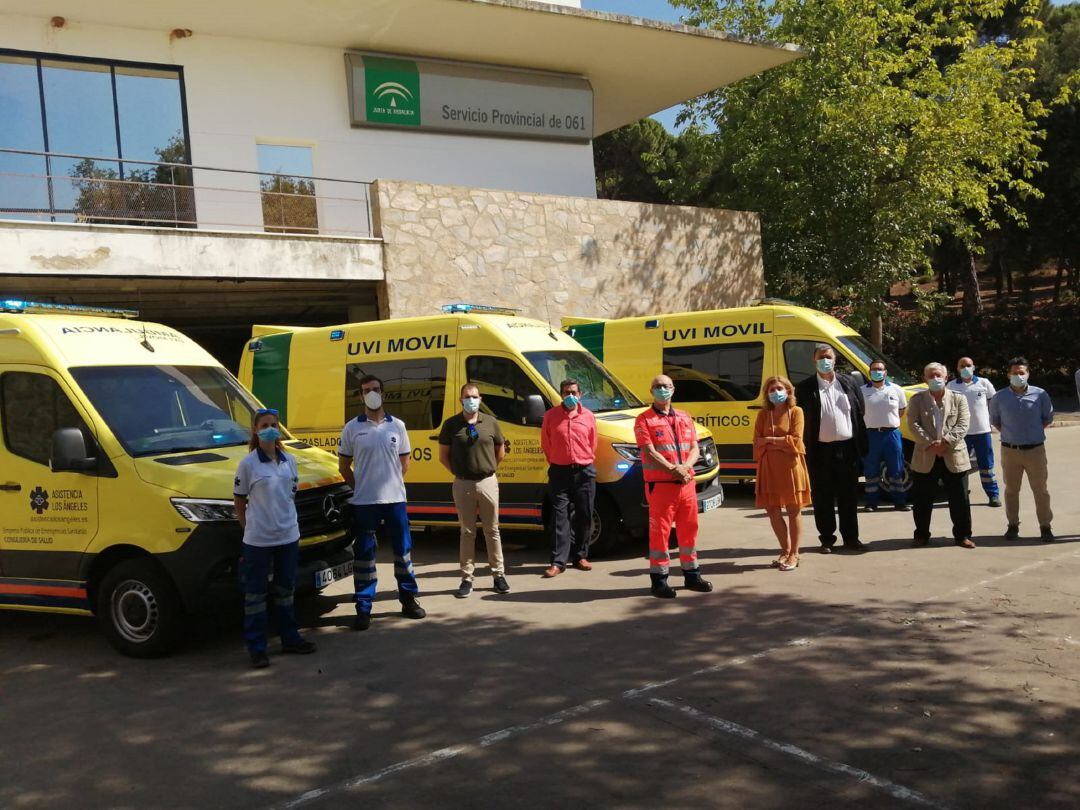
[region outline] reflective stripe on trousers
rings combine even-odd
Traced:
[[[669,557],[668,546],[671,529],[674,523],[679,546],[680,565],[684,573],[693,572],[699,569],[696,550],[696,542],[698,530],[698,515],[695,483],[691,481],[687,484],[661,483],[646,484],[646,493],[649,506],[649,567],[652,574],[667,575],[669,571]]]

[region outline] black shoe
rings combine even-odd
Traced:
[[[833,552],[832,546],[826,545],[822,545],[819,550],[821,554],[832,554]]]
[[[1008,541],[1015,541],[1019,539],[1019,529],[1018,525],[1009,525],[1004,535],[1004,539]]]
[[[266,651],[250,652],[251,666],[256,669],[269,667],[270,662]]]
[[[911,508],[909,504],[904,503],[902,504],[898,504],[894,505],[894,510],[901,512],[910,512]]]
[[[1040,529],[1040,538],[1045,542],[1053,542],[1055,538],[1050,526],[1041,526]]]
[[[713,591],[713,584],[703,579],[700,573],[689,573],[684,575],[684,582],[687,589],[692,591],[706,593]]]
[[[868,551],[868,546],[860,541],[856,541],[853,543],[844,543],[842,547],[845,552],[852,553],[862,553]]]
[[[669,586],[667,575],[663,575],[651,574],[651,593],[654,597],[667,599],[676,597],[676,592],[673,588]]]
[[[912,545],[914,547],[925,547],[929,545],[930,541],[929,536],[924,537],[916,535],[913,540]]]
[[[415,599],[410,599],[402,603],[401,615],[410,619],[422,619],[426,617],[426,612]]]
[[[493,579],[495,591],[500,594],[505,594],[510,592],[510,587],[504,575],[496,575]]]
[[[997,508],[1002,506],[1002,502],[999,498],[993,497],[988,502],[988,506]]]
[[[463,579],[454,594],[458,598],[467,598],[472,593],[473,587],[472,581]]]
[[[879,508],[877,504],[871,505],[867,504],[865,508],[865,512],[877,512]]]
[[[358,613],[355,618],[352,627],[353,631],[364,631],[370,628],[371,622],[371,618],[370,613]]]
[[[302,639],[296,642],[288,644],[282,644],[281,650],[283,654],[288,654],[303,655],[315,653],[317,647],[315,643]]]

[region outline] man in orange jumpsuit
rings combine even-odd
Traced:
[[[637,417],[635,424],[635,438],[640,449],[649,513],[649,556],[652,595],[661,598],[674,598],[677,592],[668,585],[669,563],[668,543],[672,523],[676,524],[680,561],[687,590],[710,592],[714,586],[701,577],[696,551],[698,516],[693,467],[699,456],[695,424],[689,414],[678,411],[670,405],[675,386],[669,376],[659,375],[652,380],[653,405]]]

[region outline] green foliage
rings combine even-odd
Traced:
[[[730,177],[712,182],[710,204],[761,212],[769,293],[823,306],[846,300],[865,310],[874,308],[892,284],[927,271],[929,249],[944,230],[975,250],[982,232],[1024,217],[1013,201],[1037,193],[1030,180],[1039,167],[1037,119],[1046,109],[1029,91],[1040,28],[1037,0],[875,0],[671,0],[688,11],[687,23],[719,28],[750,39],[794,42],[805,50],[804,58],[704,96],[693,105],[688,117],[695,122],[711,121],[717,129],[715,160]],[[1008,8],[1017,35],[987,37],[985,21],[1001,19]]]

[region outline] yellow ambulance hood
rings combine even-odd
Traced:
[[[134,458],[135,469],[142,480],[185,497],[224,500],[232,500],[234,479],[240,460],[250,452],[245,445],[223,447],[189,452]],[[300,490],[343,482],[338,473],[336,459],[330,454],[314,448],[286,447],[286,451],[296,459],[300,478]]]

